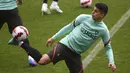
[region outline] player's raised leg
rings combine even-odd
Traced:
[[[38,63],[42,56],[40,52],[37,50],[33,48],[29,45],[28,44],[23,42],[22,40],[20,43],[19,41],[19,46],[23,48],[27,53],[28,55],[35,59],[36,62]]]
[[[47,54],[41,55],[41,53],[39,51],[29,45],[23,42],[23,41],[19,42],[19,46],[21,46],[28,54],[29,55],[29,63],[31,66],[34,66],[36,64],[36,62],[39,63],[39,64],[44,65],[47,64],[51,62],[51,60],[50,57]],[[33,58],[35,60],[33,63]],[[35,62],[35,61],[37,61]]]

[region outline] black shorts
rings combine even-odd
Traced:
[[[61,43],[58,43],[48,54],[51,59],[53,63],[54,64],[55,64],[60,61],[63,60],[65,60],[65,62],[70,71],[70,73],[83,73],[83,69],[82,65],[81,56],[78,54],[72,51],[71,50],[71,49]]]
[[[23,25],[23,24],[18,12],[18,8],[14,8],[16,9],[8,10],[0,10],[0,30],[6,21],[7,22],[10,34],[11,32],[12,34],[12,31],[16,26]]]

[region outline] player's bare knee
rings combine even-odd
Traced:
[[[39,64],[44,65],[50,63],[50,57],[46,54],[44,54],[41,59],[40,58]]]

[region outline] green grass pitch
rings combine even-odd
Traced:
[[[23,5],[21,6],[19,6],[19,10],[20,14],[25,26],[28,28],[30,36],[29,34],[29,36],[30,44],[34,47],[38,49],[41,53],[45,53],[49,51],[51,47],[47,48],[45,45],[47,39],[49,38],[59,30],[65,25],[71,22],[74,18],[80,14],[85,14],[83,13],[91,14],[91,12],[93,8],[81,8],[79,2],[81,1],[77,0],[59,0],[59,5],[63,11],[63,14],[59,14],[54,11],[51,13],[53,14],[41,16],[41,10],[42,0],[23,0]],[[7,27],[6,23],[0,31],[0,73],[69,73],[68,69],[65,64],[64,61],[60,62],[55,65],[52,64],[52,63],[45,66],[29,67],[27,58],[28,58],[24,50],[21,48],[17,46],[12,46],[7,44],[8,40],[12,37],[9,33]],[[115,73],[129,73],[130,71],[130,44],[129,46],[130,40],[130,32],[129,34],[130,28],[130,19],[128,19],[118,32],[111,38],[111,42],[114,52],[115,62],[117,66],[117,71],[116,69]],[[126,11],[130,9],[130,0],[123,0],[125,1],[119,0],[98,0],[100,2],[106,3],[109,7],[109,11],[107,16],[105,17],[104,21],[107,25],[109,29],[117,22]],[[112,73],[112,72],[107,66],[107,59],[105,53],[105,49],[104,49],[102,50],[101,50],[94,60],[85,68],[84,73]],[[82,59],[84,59],[89,53],[92,49],[91,47],[88,51],[82,54]],[[93,5],[92,5],[94,8],[94,4],[98,1],[97,0],[93,0]],[[50,5],[52,0],[49,0],[48,4]]]

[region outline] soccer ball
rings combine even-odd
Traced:
[[[29,54],[28,59],[29,65],[33,67],[37,65],[37,63]]]
[[[92,3],[92,0],[80,0],[80,3],[81,7],[91,7]]]
[[[27,38],[29,34],[28,30],[26,30],[28,29],[23,26],[18,26],[16,27],[15,27],[12,33],[12,35],[15,40],[20,41],[27,39]]]

